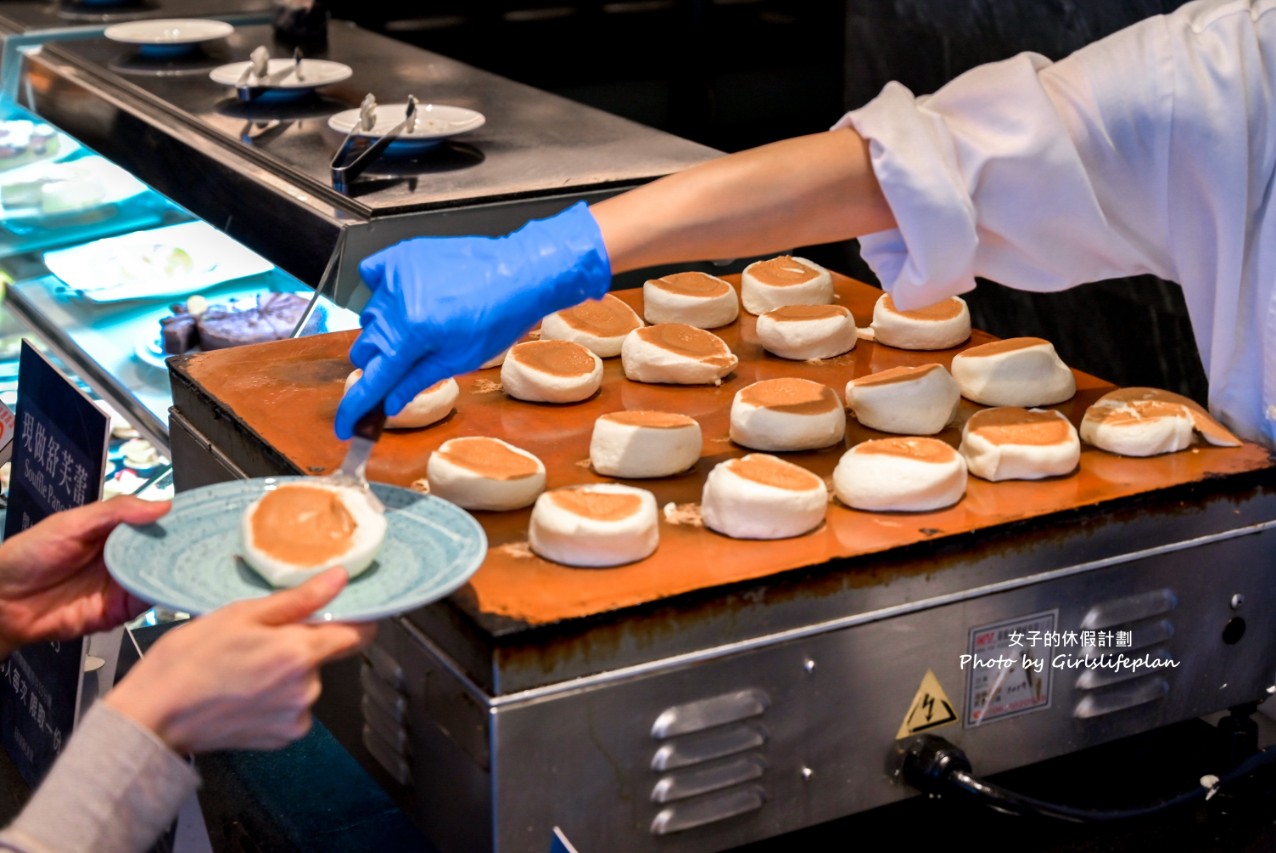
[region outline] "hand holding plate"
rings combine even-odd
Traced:
[[[108,705],[151,731],[178,753],[239,749],[276,749],[304,735],[311,726],[310,708],[320,692],[318,668],[326,662],[354,654],[375,636],[375,624],[309,623],[302,621],[332,600],[348,583],[344,569],[334,568],[296,587],[256,600],[238,602],[179,627],[158,641],[121,683],[103,699]]]
[[[57,513],[0,544],[0,659],[18,646],[41,640],[70,639],[117,626],[150,606],[130,595],[108,574],[103,559],[103,547],[109,533],[122,523],[140,525],[152,523],[169,511],[169,503],[144,501],[127,495]]]

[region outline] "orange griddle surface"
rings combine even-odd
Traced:
[[[531,554],[527,546],[529,510],[476,514],[489,536],[489,556],[471,581],[465,607],[535,625],[601,614],[686,593],[1033,518],[1218,476],[1271,467],[1266,449],[1253,444],[1231,449],[1197,445],[1188,451],[1147,459],[1127,459],[1085,446],[1077,473],[1044,481],[991,483],[971,477],[965,499],[948,510],[914,514],[861,512],[830,502],[826,524],[805,536],[779,541],[737,541],[699,527],[697,507],[704,478],[717,462],[749,452],[728,440],[728,413],[733,394],[753,381],[790,375],[829,384],[842,399],[848,379],[897,366],[937,362],[947,366],[959,348],[940,352],[909,352],[861,341],[850,354],[817,362],[792,362],[764,353],[755,336],[755,318],[741,311],[740,321],[715,331],[740,357],[740,367],[718,386],[643,385],[624,378],[619,358],[606,359],[602,391],[585,402],[564,405],[534,404],[509,399],[501,390],[499,367],[459,377],[461,393],[455,412],[445,421],[418,431],[387,431],[371,457],[369,478],[406,487],[425,479],[427,458],[444,441],[457,436],[488,435],[503,438],[538,455],[547,466],[550,487],[610,480],[592,473],[587,456],[592,426],[598,415],[619,410],[651,409],[685,413],[700,420],[704,437],[702,457],[693,470],[677,477],[623,482],[650,489],[666,512],[660,526],[660,546],[653,556],[636,563],[610,569],[577,569],[550,563]],[[193,355],[174,364],[242,424],[304,472],[320,474],[336,469],[346,448],[333,436],[332,421],[350,366],[345,358],[353,333],[334,334]],[[844,444],[818,451],[782,454],[827,480],[846,446],[883,435],[850,419]],[[861,329],[869,324],[879,289],[835,275],[839,301],[851,309]],[[1113,386],[1078,372],[1076,398],[1057,407],[1077,425],[1087,406]],[[641,312],[641,290],[615,292]],[[957,447],[961,430],[951,427],[939,436]],[[976,331],[965,347],[989,342],[990,335]],[[980,407],[962,400],[962,421]]]

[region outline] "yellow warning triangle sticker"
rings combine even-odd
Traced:
[[[928,668],[895,738],[900,739],[934,728],[952,723],[958,719],[952,705],[932,670]]]

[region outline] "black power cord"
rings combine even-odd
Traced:
[[[1110,810],[1081,808],[1049,802],[1014,792],[973,775],[972,766],[963,751],[943,738],[933,735],[920,735],[900,743],[900,771],[906,782],[924,793],[938,795],[952,794],[975,801],[1000,812],[1013,815],[1042,817],[1076,823],[1099,823],[1134,819],[1156,814],[1181,805],[1210,797],[1223,785],[1241,778],[1268,764],[1276,763],[1276,746],[1267,747],[1249,756],[1224,774],[1181,794],[1144,806]]]

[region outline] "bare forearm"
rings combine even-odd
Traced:
[[[853,130],[845,129],[791,139],[719,158],[593,205],[591,210],[601,229],[614,273],[660,264],[745,256],[840,240],[891,228],[895,223],[870,166],[867,145]]]

